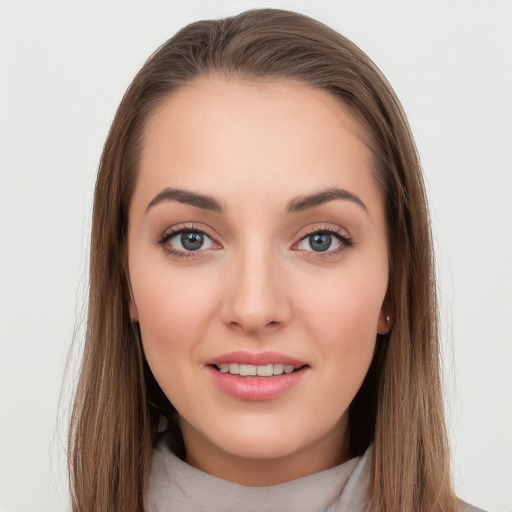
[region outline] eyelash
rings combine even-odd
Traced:
[[[312,235],[316,234],[327,233],[336,237],[341,244],[339,248],[324,252],[317,251],[297,250],[303,253],[308,253],[308,256],[316,259],[322,259],[337,255],[349,248],[353,247],[354,243],[352,238],[338,228],[326,226],[328,227],[315,228],[305,233],[294,245],[295,246]],[[166,253],[174,257],[186,259],[201,257],[202,254],[206,249],[194,251],[181,251],[174,249],[167,244],[171,239],[183,233],[196,232],[206,236],[215,242],[212,236],[209,235],[208,232],[193,225],[186,225],[178,228],[174,228],[164,233],[156,242]]]

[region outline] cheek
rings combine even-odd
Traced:
[[[207,280],[196,277],[192,279],[186,272],[174,271],[167,266],[159,271],[154,268],[153,273],[137,274],[132,277],[132,286],[137,308],[144,352],[149,366],[156,380],[169,400],[177,407],[183,407],[183,403],[203,399],[195,396],[193,387],[184,384],[190,381],[198,364],[197,354],[202,338],[212,322],[216,293],[211,279]]]
[[[336,280],[331,280],[327,286],[321,287],[311,285],[307,287],[308,293],[303,292],[304,299],[301,313],[307,319],[310,326],[315,329],[319,339],[327,340],[335,346],[360,342],[366,339],[375,340],[377,332],[378,321],[386,291],[387,281],[381,278],[373,280],[370,276],[345,275]]]
[[[132,286],[136,304],[145,352],[149,360],[151,356],[171,358],[172,354],[182,351],[190,351],[211,320],[215,297],[215,291],[213,286],[207,286],[212,281],[190,276],[186,272],[174,271],[167,268],[162,271],[155,269],[153,273],[136,274],[132,279]]]
[[[377,325],[386,291],[387,280],[377,276],[353,275],[349,277],[341,277],[329,284],[328,289],[320,290],[314,287],[309,287],[310,291],[303,303],[301,314],[310,339],[317,340],[316,347],[318,357],[325,370],[325,388],[329,390],[332,397],[344,401],[344,406],[348,405],[364,380],[373,356],[377,335]]]

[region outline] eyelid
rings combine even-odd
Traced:
[[[300,236],[300,240],[301,240],[311,235],[316,233],[323,232],[333,233],[342,237],[347,238],[351,238],[348,231],[338,226],[325,224],[315,224],[309,226],[305,228],[305,230],[301,232]]]
[[[211,229],[207,226],[193,222],[187,223],[188,222],[171,226],[164,230],[162,234],[158,236],[158,241],[164,238],[168,238],[181,232],[188,231],[196,231],[204,234],[208,236],[213,239],[218,238],[213,233]]]

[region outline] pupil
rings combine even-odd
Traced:
[[[198,250],[202,246],[203,242],[203,234],[196,232],[181,233],[181,242],[184,248],[191,251]]]
[[[310,236],[310,245],[313,250],[320,252],[327,250],[331,244],[331,235],[324,233],[318,233]]]

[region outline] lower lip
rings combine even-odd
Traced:
[[[209,372],[216,385],[224,392],[233,397],[244,400],[258,401],[267,400],[278,397],[297,385],[302,379],[308,371],[308,367],[304,367],[291,373],[267,377],[261,377],[255,376],[243,377],[221,372],[211,366],[205,367]]]

